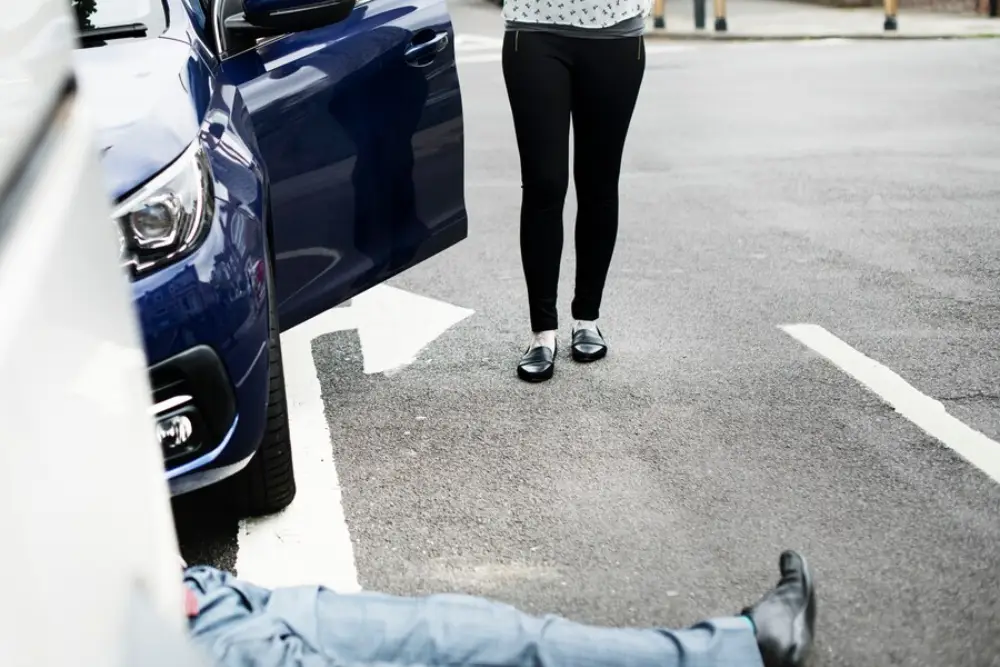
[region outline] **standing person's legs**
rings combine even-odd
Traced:
[[[575,295],[572,306],[573,318],[589,325],[599,317],[603,292],[617,237],[619,202],[619,179],[624,146],[644,73],[645,51],[642,37],[616,39],[594,39],[577,45],[577,67],[573,72],[572,114],[574,138],[574,176],[578,200],[578,210],[575,233],[577,263]]]
[[[564,49],[565,39],[545,33],[506,32],[503,45],[503,71],[514,123],[521,165],[522,199],[520,222],[520,238],[522,261],[527,287],[532,331],[537,332],[554,332],[558,325],[556,301],[563,237],[563,211],[568,179],[570,102],[570,65]]]

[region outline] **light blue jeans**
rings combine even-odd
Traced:
[[[508,605],[463,595],[434,595],[417,599],[372,593],[342,595],[318,586],[293,587],[270,591],[239,580],[214,568],[195,567],[185,570],[185,582],[199,602],[199,614],[190,620],[191,637],[221,667],[615,667],[763,667],[751,624],[746,618],[730,617],[706,621],[684,630],[603,628],[583,625],[556,616],[531,617]]]

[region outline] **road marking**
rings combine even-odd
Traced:
[[[694,42],[676,43],[662,43],[652,39],[646,39],[646,52],[648,56],[670,53],[678,53],[700,49],[723,48],[763,48],[788,45],[809,47],[842,45],[849,44],[851,40],[835,37],[819,37],[819,38],[797,41],[772,41],[718,42],[714,43],[710,40]],[[457,34],[455,40],[457,61],[461,64],[472,64],[500,62],[502,58],[501,54],[503,38],[472,34]]]
[[[825,358],[880,397],[900,414],[967,460],[995,481],[1000,483],[1000,444],[968,426],[948,413],[942,403],[920,392],[892,370],[859,352],[820,326],[812,324],[791,324],[779,326],[783,331]]]
[[[470,55],[465,55],[460,52],[456,58],[458,63],[463,65],[468,64],[472,64],[498,62],[502,60],[502,52],[488,53],[481,52]],[[667,53],[676,53],[690,50],[695,47],[677,45],[658,45],[647,47],[647,56],[656,55]]]
[[[502,54],[498,52],[497,53],[475,54],[476,55],[467,56],[459,54],[456,59],[458,63],[463,65],[467,64],[471,64],[495,62],[500,62],[502,59]]]
[[[675,53],[693,50],[695,46],[687,44],[654,44],[647,41],[646,44],[646,55],[653,55],[665,53]]]
[[[819,37],[802,41],[797,44],[806,47],[839,46],[848,44],[851,42],[847,39],[836,37]]]
[[[379,285],[355,297],[349,307],[331,309],[288,331],[285,335],[312,340],[321,335],[336,331],[358,329],[366,374],[391,372],[413,362],[421,350],[455,324],[472,315],[473,311],[386,285]]]
[[[282,346],[297,494],[292,504],[280,514],[240,521],[238,533],[238,549],[235,568],[240,577],[261,586],[276,587],[319,582],[339,592],[355,592],[360,590],[351,541],[342,505],[341,489],[332,452],[331,439],[312,354],[311,339],[283,335]]]
[[[319,583],[339,592],[358,592],[360,588],[352,543],[343,508],[341,488],[333,455],[331,436],[312,352],[312,341],[319,336],[338,330],[358,329],[366,374],[393,371],[412,362],[422,349],[449,328],[474,312],[391,287],[380,285],[354,298],[348,307],[333,309],[282,334],[282,350],[297,489],[295,501],[280,514],[241,521],[238,530],[238,550],[235,568],[239,576],[260,586],[274,587]]]
[[[455,40],[457,59],[460,64],[470,64],[500,62],[502,58],[502,38],[471,34],[461,34],[456,36]],[[657,44],[647,41],[646,50],[647,55],[655,55],[665,53],[674,53],[692,50],[696,46],[687,44]]]
[[[502,48],[503,39],[499,38],[472,34],[460,34],[455,36],[455,42],[456,50],[464,51],[475,50],[498,49]]]

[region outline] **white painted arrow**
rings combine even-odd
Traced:
[[[341,489],[333,455],[330,430],[310,345],[316,337],[336,331],[358,329],[366,374],[389,373],[412,363],[425,347],[452,326],[474,312],[382,284],[354,298],[351,305],[326,312],[282,334],[284,370],[297,494],[292,504],[279,514],[239,522],[236,574],[250,582],[269,587],[321,584],[340,592],[354,592],[360,589],[351,539],[342,506]]]
[[[370,374],[391,372],[412,363],[423,349],[452,326],[473,314],[473,311],[386,285],[379,285],[355,297],[348,307],[332,309],[286,332],[282,338],[295,344],[304,339],[310,342],[319,336],[336,331],[358,329],[364,362],[364,373]]]

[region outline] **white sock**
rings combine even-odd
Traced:
[[[574,330],[580,330],[584,329],[592,331],[596,333],[598,329],[597,328],[597,320],[577,320],[574,327]]]
[[[531,343],[529,349],[534,349],[540,347],[546,347],[554,351],[556,342],[556,330],[546,330],[548,331],[533,332],[533,338]]]

